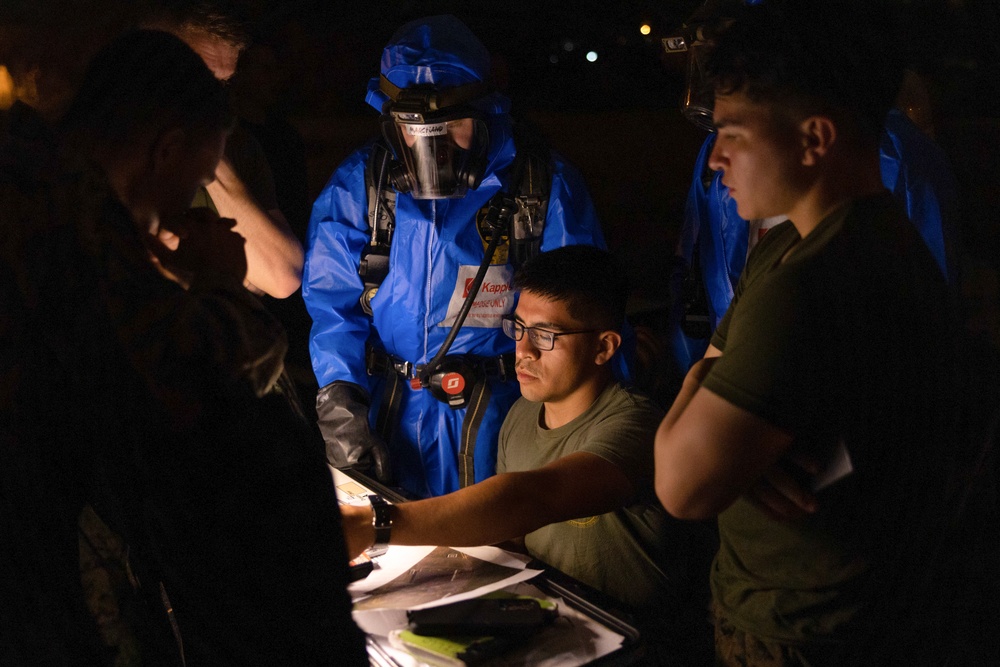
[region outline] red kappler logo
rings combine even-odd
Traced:
[[[452,372],[447,374],[442,378],[441,387],[447,393],[453,395],[457,395],[461,393],[465,387],[465,382],[464,378],[460,373]]]
[[[500,295],[510,291],[511,287],[505,283],[492,283],[484,281],[480,288],[479,293],[482,294],[491,294]],[[465,284],[462,298],[467,298],[474,282],[474,278],[467,278]]]

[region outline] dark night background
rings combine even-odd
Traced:
[[[703,0],[301,0],[244,0],[259,48],[246,51],[230,87],[234,108],[247,121],[270,121],[277,146],[270,155],[282,210],[298,233],[303,234],[312,202],[340,161],[376,131],[377,113],[363,102],[368,79],[377,73],[382,47],[401,24],[422,16],[452,12],[465,22],[494,55],[494,79],[512,101],[515,116],[531,123],[582,172],[600,216],[609,247],[627,264],[635,298],[631,312],[663,334],[670,268],[696,154],[706,134],[684,119],[677,108],[683,87],[683,58],[663,56],[659,41],[679,27]],[[1000,3],[995,0],[867,0],[880,10],[879,26],[888,46],[908,63],[924,82],[933,134],[950,159],[962,193],[959,223],[964,320],[974,337],[1000,349]],[[0,65],[13,73],[17,95],[54,121],[72,95],[91,55],[117,33],[135,23],[153,0],[0,0]],[[316,388],[306,349],[309,321],[299,294],[281,302],[268,302],[289,329],[291,347],[286,361],[308,412],[313,407]],[[0,109],[10,100],[9,80],[0,68]],[[996,613],[995,585],[985,593]],[[585,59],[590,50],[598,54],[595,63]],[[673,399],[668,386],[658,398]],[[644,22],[651,27],[648,36],[639,32]],[[978,566],[991,568],[988,557]]]
[[[307,173],[297,176],[300,204],[285,213],[302,228],[309,205],[341,158],[375,131],[376,113],[363,102],[367,81],[377,71],[381,48],[400,24],[421,16],[451,12],[467,23],[494,54],[494,78],[513,102],[515,115],[531,122],[583,172],[602,219],[609,246],[629,263],[634,290],[648,303],[663,302],[667,287],[667,259],[672,255],[695,156],[705,134],[683,119],[677,110],[683,82],[682,59],[662,56],[660,38],[670,34],[701,4],[700,0],[567,1],[375,0],[359,2],[251,0],[242,4],[271,60],[248,55],[231,84],[235,107],[250,115],[266,112],[295,130],[302,139]],[[962,224],[971,325],[999,343],[997,271],[1000,261],[1000,187],[997,179],[1000,143],[1000,10],[994,0],[883,0],[879,28],[892,49],[903,56],[926,83],[936,138],[948,154],[963,190]],[[46,112],[55,117],[95,48],[142,13],[146,0],[0,0],[0,60],[37,68],[35,89],[27,91]],[[598,53],[595,63],[585,60],[589,50]],[[639,33],[643,22],[651,27],[648,37]]]

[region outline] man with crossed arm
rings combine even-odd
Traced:
[[[880,179],[878,144],[882,123],[898,87],[898,75],[864,38],[865,19],[847,11],[844,2],[808,7],[770,2],[745,9],[720,38],[706,66],[715,91],[714,122],[719,134],[708,164],[722,175],[743,219],[787,215],[789,220],[768,232],[751,254],[730,307],[715,334],[705,358],[694,365],[656,436],[656,489],[667,511],[679,518],[706,519],[719,515],[720,547],[710,574],[715,609],[717,664],[770,667],[798,665],[943,664],[941,625],[932,613],[944,607],[929,594],[946,479],[960,452],[948,410],[956,403],[954,336],[947,286],[928,249]]]

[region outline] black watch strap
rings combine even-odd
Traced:
[[[368,550],[369,556],[375,556],[380,555],[386,551],[389,545],[392,525],[391,508],[391,504],[379,495],[372,494],[368,496],[373,512],[373,525],[375,536],[375,540],[373,546]]]

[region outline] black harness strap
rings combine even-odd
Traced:
[[[381,139],[374,144],[365,169],[365,179],[368,203],[368,221],[371,232],[369,242],[363,251],[359,265],[359,275],[364,283],[364,288],[360,301],[363,310],[368,316],[372,316],[370,302],[387,275],[389,270],[389,254],[395,223],[396,191],[391,187],[387,187],[391,153]]]
[[[458,475],[460,487],[464,488],[475,483],[474,453],[479,429],[489,404],[491,393],[488,382],[486,377],[482,377],[472,392],[472,396],[463,421],[461,442],[458,457]]]
[[[457,455],[457,461],[460,487],[475,483],[474,453],[479,429],[491,399],[490,379],[505,382],[514,379],[514,354],[508,353],[499,356],[486,358],[469,356],[462,357],[476,370],[476,381],[470,396],[466,413],[463,419],[460,446]],[[380,407],[376,416],[375,431],[387,444],[399,422],[399,414],[406,385],[414,379],[415,367],[411,363],[395,359],[384,352],[370,347],[367,351],[367,365],[369,374],[384,377],[386,382]]]
[[[375,428],[377,433],[387,445],[398,421],[403,391],[403,380],[398,373],[390,371],[384,373],[386,383],[383,393],[382,402],[376,416]]]
[[[369,345],[366,348],[366,366],[368,374],[374,376],[381,376],[385,378],[382,400],[376,416],[375,427],[376,433],[388,444],[395,426],[398,422],[398,415],[401,406],[403,383],[411,378],[412,365],[405,362],[398,362],[383,352]]]

